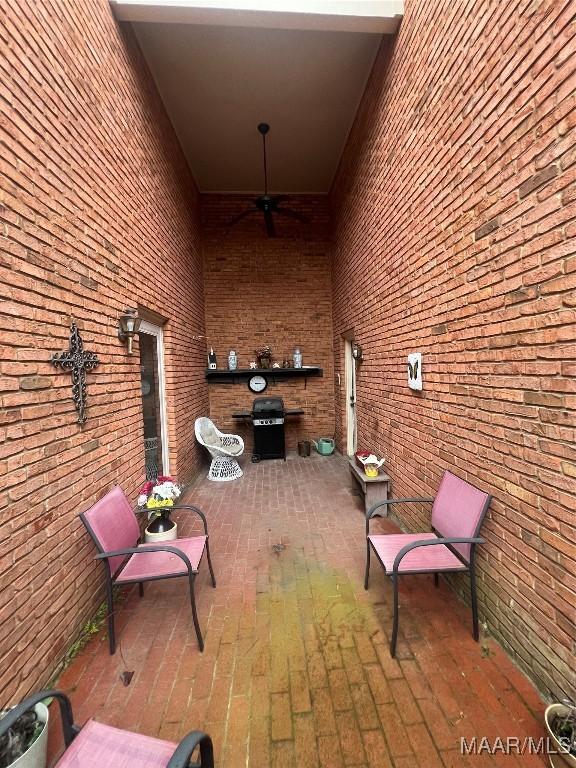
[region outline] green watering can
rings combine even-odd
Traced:
[[[335,446],[335,441],[330,438],[319,438],[318,442],[312,441],[318,453],[325,456],[331,455],[333,453]]]

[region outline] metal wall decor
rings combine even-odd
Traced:
[[[51,358],[51,363],[55,366],[71,372],[72,376],[72,396],[78,415],[78,423],[84,423],[87,418],[85,413],[87,396],[86,387],[86,372],[96,367],[99,363],[96,353],[85,352],[80,334],[75,322],[71,322],[69,350],[59,353],[54,353]]]

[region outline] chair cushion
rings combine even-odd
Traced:
[[[188,574],[185,564],[177,555],[170,552],[152,552],[147,554],[133,554],[116,579],[117,582],[134,581],[142,579],[152,579],[164,576],[176,576]],[[181,550],[190,560],[193,570],[197,571],[206,543],[206,536],[196,536],[198,537],[176,539],[172,541],[159,542],[155,544],[141,544],[138,549],[144,550],[149,547],[161,545],[165,545]]]
[[[403,557],[398,570],[399,573],[425,571],[435,572],[444,571],[467,570],[465,565],[454,555],[448,547],[442,544],[417,548],[411,551]],[[408,544],[418,541],[431,540],[438,538],[433,532],[428,533],[406,534],[370,535],[368,538],[382,563],[387,573],[391,574],[393,570],[393,564],[396,556],[401,549]]]
[[[229,445],[223,446],[223,450],[229,454],[234,456],[241,455],[243,451],[243,447],[239,443],[235,442],[235,443]]]
[[[207,420],[208,423],[203,424],[200,429],[201,436],[206,446],[215,447],[221,447],[221,439],[217,433],[213,423]]]
[[[89,719],[58,762],[56,768],[165,768],[178,745],[174,743],[118,729]]]

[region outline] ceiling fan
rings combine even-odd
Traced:
[[[263,148],[264,190],[264,194],[254,199],[254,206],[248,209],[237,216],[228,223],[228,227],[230,228],[246,217],[254,213],[261,212],[263,213],[266,230],[268,237],[275,237],[276,233],[273,214],[277,214],[289,217],[297,220],[303,223],[309,223],[309,220],[303,215],[290,209],[278,207],[283,202],[287,199],[286,195],[268,195],[267,169],[266,136],[271,128],[268,123],[259,123],[257,129],[262,136]]]

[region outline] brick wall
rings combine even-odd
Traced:
[[[385,453],[396,496],[434,492],[443,469],[449,468],[495,495],[483,533],[487,540],[479,562],[482,618],[543,690],[574,692],[576,594],[575,557],[576,451],[574,444],[576,416],[576,258],[575,37],[572,2],[447,3],[406,0],[406,13],[396,42],[383,44],[334,185],[332,199],[336,224],[333,268],[336,371],[343,371],[342,334],[352,328],[366,355],[358,377],[359,444]],[[418,395],[407,388],[406,359],[410,351],[423,352],[424,391]],[[427,524],[427,514],[404,510],[401,521],[410,528]],[[343,387],[337,394],[338,434],[343,445]]]
[[[0,141],[2,145],[0,185],[0,327],[1,331],[0,396],[0,539],[2,547],[0,605],[0,706],[45,682],[102,595],[100,567],[92,562],[93,548],[76,515],[118,482],[133,499],[144,474],[138,346],[132,358],[116,337],[118,316],[126,306],[141,305],[164,316],[168,405],[172,469],[185,481],[195,473],[200,457],[193,438],[193,416],[208,409],[203,349],[190,335],[204,333],[202,277],[197,215],[197,193],[143,60],[130,34],[117,28],[106,1],[70,4],[67,0],[8,0],[3,6],[0,63]],[[88,376],[88,422],[80,427],[71,399],[71,378],[49,365],[50,354],[67,348],[70,318],[77,320],[87,350],[98,353],[101,365]]]
[[[328,231],[328,210],[326,197],[294,196],[283,204],[306,216],[310,223],[306,225],[286,217],[275,217],[277,238],[266,237],[262,215],[257,213],[241,221],[233,228],[226,227],[229,222],[253,203],[253,197],[238,195],[205,195],[202,199],[203,234],[207,342],[216,352],[219,367],[226,367],[229,349],[235,349],[239,357],[239,367],[248,367],[256,348],[267,344],[272,347],[276,359],[291,358],[295,346],[301,347],[304,365],[320,365],[324,370],[323,378],[297,379],[269,384],[264,394],[282,396],[287,408],[304,408],[305,416],[287,421],[287,448],[295,450],[298,440],[334,435],[334,367],[332,346],[331,288]],[[243,384],[209,384],[211,416],[220,429],[239,432],[247,440],[247,453],[252,447],[251,426],[238,424],[230,418],[234,410],[250,410],[255,395]]]

